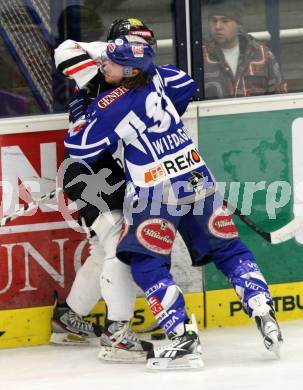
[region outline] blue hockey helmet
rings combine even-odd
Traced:
[[[131,35],[127,35],[125,36],[121,36],[117,38],[112,42],[108,44],[107,48],[106,53],[109,59],[118,64],[126,68],[139,68],[142,72],[146,72],[152,63],[154,54],[154,52],[152,48],[144,39],[139,36]]]

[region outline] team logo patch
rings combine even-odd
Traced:
[[[131,45],[132,51],[134,55],[134,57],[143,57],[144,55],[144,46],[140,45],[141,46],[137,45]]]
[[[149,219],[141,223],[138,227],[136,231],[136,236],[141,245],[147,249],[160,254],[164,255],[168,255],[171,253],[172,247],[175,237],[176,231],[174,225],[168,221],[164,219],[158,218]]]
[[[209,220],[208,227],[210,232],[215,236],[226,239],[230,239],[234,238],[238,236],[238,232],[236,226],[235,226],[230,213],[227,209],[219,208],[211,215],[211,216]]]
[[[110,53],[113,53],[115,51],[116,45],[116,44],[111,42],[111,43],[108,44],[107,48]]]
[[[123,45],[123,40],[119,38],[117,40],[116,38],[114,42],[116,46],[120,46]]]
[[[122,225],[120,236],[118,242],[118,244],[122,241],[127,234],[129,230],[130,226],[131,225],[127,224],[126,220],[124,218]]]

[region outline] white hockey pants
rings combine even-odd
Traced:
[[[102,296],[108,308],[107,319],[115,321],[129,321],[133,316],[136,294],[136,288],[131,275],[130,267],[116,259],[116,247],[120,236],[123,217],[122,211],[115,210],[115,211],[104,213],[97,218],[92,227],[97,235],[90,240],[90,255],[82,266],[78,271],[71,289],[66,301],[70,308],[80,315],[87,315]]]

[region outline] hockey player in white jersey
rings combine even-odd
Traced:
[[[173,280],[169,271],[171,249],[178,229],[190,253],[194,265],[202,265],[212,261],[231,281],[248,315],[255,318],[264,340],[265,347],[278,355],[282,336],[274,314],[271,296],[265,280],[255,261],[254,256],[240,239],[230,214],[222,205],[222,199],[217,192],[213,177],[189,136],[170,98],[171,91],[169,81],[175,80],[174,90],[178,90],[179,100],[187,99],[186,93],[182,93],[185,86],[194,85],[193,79],[173,66],[158,68],[152,63],[153,53],[151,47],[137,37],[121,36],[109,44],[103,57],[103,68],[106,81],[116,88],[99,95],[89,107],[86,113],[86,123],[80,131],[70,131],[65,142],[71,157],[91,163],[121,139],[124,147],[124,162],[127,185],[125,223],[117,249],[117,255],[125,264],[130,264],[133,278],[145,293],[149,305],[158,322],[172,340],[170,344],[149,353],[148,368],[202,368],[201,347],[197,330],[194,324],[189,323],[182,292]],[[175,77],[167,77],[166,72],[175,72]]]

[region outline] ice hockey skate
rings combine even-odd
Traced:
[[[128,363],[146,362],[148,351],[152,350],[153,346],[152,343],[140,340],[130,328],[130,323],[126,321],[108,321],[107,319],[105,329],[100,338],[101,347],[98,356],[99,359],[113,362]]]
[[[281,331],[276,319],[274,310],[266,301],[265,295],[261,294],[254,297],[249,300],[249,305],[253,310],[252,316],[254,317],[258,328],[263,338],[263,341],[266,349],[274,353],[277,358],[280,358],[280,346],[283,341]]]
[[[80,344],[88,345],[92,344],[92,338],[95,338],[101,335],[102,329],[101,327],[91,323],[91,322],[85,320],[67,306],[61,305],[55,305],[54,312],[52,320],[52,333],[50,339],[50,344],[69,345],[82,345]]]
[[[184,324],[184,333],[180,336],[170,336],[171,339],[171,343],[154,349],[148,353],[147,369],[152,370],[199,370],[203,368],[204,364],[202,358],[202,349],[199,338],[198,329],[194,318],[193,316],[192,324]]]
[[[274,311],[271,307],[269,312],[262,316],[256,316],[255,318],[258,328],[261,333],[263,337],[263,341],[266,349],[274,353],[277,358],[280,358],[280,346],[283,340],[280,328],[276,320]]]

